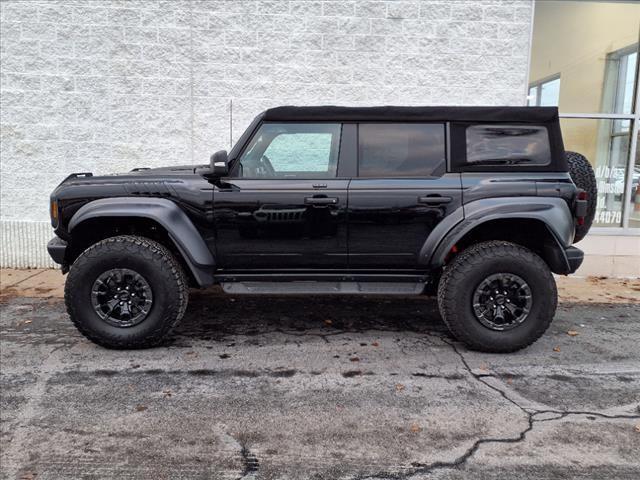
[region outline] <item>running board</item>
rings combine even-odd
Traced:
[[[292,281],[288,282],[276,281],[245,281],[241,282],[221,282],[221,286],[226,293],[233,294],[273,294],[277,295],[288,294],[340,294],[405,295],[418,295],[422,293],[425,287],[425,283],[419,282],[355,282],[333,281]]]

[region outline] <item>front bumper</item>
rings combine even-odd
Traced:
[[[67,247],[67,243],[58,237],[55,237],[49,241],[47,245],[47,250],[52,259],[57,263],[63,265],[65,262],[65,255]]]

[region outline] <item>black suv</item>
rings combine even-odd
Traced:
[[[596,195],[594,174],[584,156],[564,150],[556,108],[537,107],[277,107],[259,114],[231,150],[214,153],[209,165],[135,169],[127,174],[94,176],[90,173],[75,173],[66,178],[51,195],[51,217],[56,236],[48,245],[49,253],[68,275],[65,294],[69,316],[80,331],[95,343],[112,348],[153,347],[166,338],[182,317],[187,306],[188,288],[220,284],[226,292],[237,294],[437,294],[441,315],[454,336],[472,348],[494,352],[511,352],[533,343],[548,327],[556,310],[557,294],[553,274],[572,274],[582,262],[583,253],[571,245],[585,236],[594,216]]]

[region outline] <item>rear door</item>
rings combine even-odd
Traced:
[[[347,269],[347,243],[346,216],[348,179],[340,175],[339,157],[342,128],[341,123],[263,123],[249,142],[229,176],[216,185],[214,191],[214,209],[217,258],[220,268],[235,270],[250,270],[265,269],[274,270],[303,269],[307,270],[331,268]]]
[[[441,220],[461,206],[461,190],[460,175],[456,173],[446,173],[446,142],[445,123],[360,123],[358,129],[358,176],[353,179],[349,187],[349,265],[351,269],[419,269],[420,251],[430,233]]]

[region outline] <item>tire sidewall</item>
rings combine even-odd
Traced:
[[[566,151],[565,154],[571,178],[575,185],[579,188],[587,192],[588,196],[587,214],[584,218],[584,223],[581,225],[576,225],[575,230],[574,243],[577,243],[585,237],[592,226],[595,216],[597,204],[597,182],[593,168],[586,157],[576,152]]]
[[[97,248],[93,254],[84,258],[81,264],[74,264],[71,269],[69,275],[73,277],[74,291],[69,292],[70,299],[76,318],[81,321],[84,329],[93,337],[112,340],[116,342],[127,342],[137,339],[150,339],[160,336],[171,327],[166,322],[166,317],[174,315],[179,305],[178,287],[171,275],[167,275],[160,262],[154,259],[150,252],[132,252],[108,250]],[[94,283],[98,276],[109,269],[126,268],[134,271],[141,275],[148,283],[152,291],[153,301],[151,308],[146,318],[139,324],[129,327],[119,327],[111,325],[100,318],[94,310],[91,300],[91,294]]]
[[[492,352],[507,352],[517,350],[532,343],[547,329],[555,313],[557,302],[557,293],[554,279],[545,262],[532,252],[516,245],[502,242],[493,242],[492,246],[480,246],[464,253],[450,266],[450,271],[445,273],[446,281],[441,285],[442,289],[439,295],[443,317],[454,335],[472,348]],[[531,310],[523,323],[511,329],[499,331],[491,329],[480,322],[473,311],[473,297],[477,287],[489,276],[498,273],[514,274],[522,278],[528,285],[531,291],[532,299]]]

